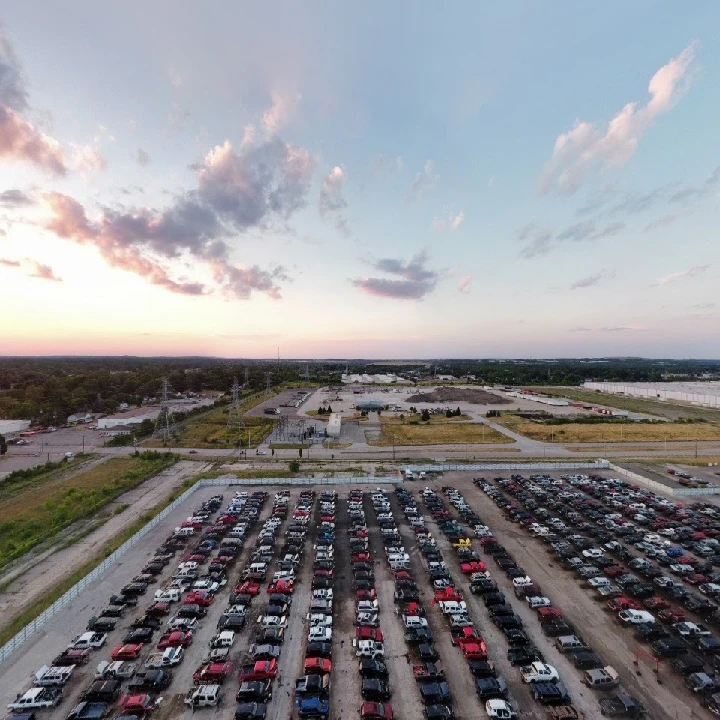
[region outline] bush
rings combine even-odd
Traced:
[[[289,468],[290,472],[296,473],[299,472],[301,465],[300,467],[300,462],[297,460],[293,460],[289,462]]]

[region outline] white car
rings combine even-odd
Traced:
[[[332,642],[332,627],[314,626],[310,628],[308,635],[308,642]]]
[[[507,701],[499,699],[491,699],[486,702],[485,709],[487,717],[502,720],[515,720],[518,716],[511,706]]]
[[[306,619],[309,623],[311,627],[319,626],[322,627],[332,627],[332,615],[328,615],[323,613],[312,613],[307,615],[306,614]]]
[[[266,616],[260,616],[256,622],[264,628],[287,628],[287,616],[282,616],[268,615]]]
[[[68,646],[68,649],[97,649],[103,646],[107,639],[107,634],[103,633],[86,632],[75,637]]]
[[[559,680],[559,674],[556,669],[552,666],[537,660],[530,665],[521,668],[521,674],[523,682],[527,683],[540,682],[553,682]]]

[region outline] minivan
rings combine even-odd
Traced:
[[[603,668],[587,670],[584,674],[583,681],[588,687],[594,690],[605,690],[613,688],[619,685],[619,675],[610,665]]]

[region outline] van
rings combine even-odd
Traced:
[[[204,707],[215,707],[219,704],[221,697],[221,689],[219,685],[215,684],[207,684],[193,687],[188,691],[184,699],[184,703],[194,709]]]
[[[613,688],[619,685],[619,675],[610,665],[603,668],[587,670],[584,674],[583,681],[588,687],[594,690],[605,690]]]
[[[192,527],[176,527],[174,531],[174,536],[190,536],[195,534],[195,529]]]
[[[589,647],[582,638],[575,635],[565,635],[565,636],[556,637],[555,644],[558,650],[562,653],[567,653],[577,651],[588,650]]]

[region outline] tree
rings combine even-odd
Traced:
[[[424,408],[421,414],[421,420],[424,422],[430,421],[430,414],[428,410]]]
[[[454,416],[454,412],[450,409],[448,408],[446,411],[446,418],[451,418]]]
[[[293,460],[289,462],[289,468],[290,472],[296,473],[299,472],[300,468],[300,464],[298,460]]]
[[[462,413],[459,407],[458,406],[454,412],[454,415],[459,417],[460,415],[461,417]]]
[[[5,437],[2,435],[0,435],[0,455],[4,455],[7,453],[7,449],[8,449]]]
[[[330,405],[327,407],[326,414],[332,414],[332,407]]]

